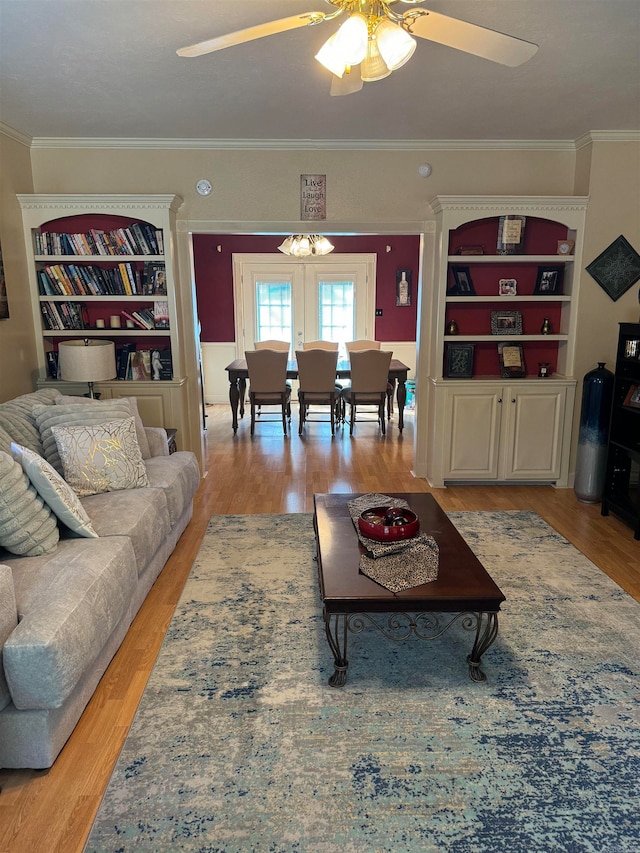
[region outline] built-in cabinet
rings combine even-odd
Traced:
[[[176,213],[183,201],[175,195],[19,195],[29,267],[29,281],[38,363],[37,387],[58,387],[62,392],[77,395],[86,392],[86,386],[62,381],[55,375],[57,349],[60,341],[85,338],[114,340],[118,368],[127,346],[142,353],[156,350],[162,355],[163,369],[144,379],[133,380],[129,371],[123,378],[95,384],[102,398],[137,396],[142,419],[149,425],[177,428],[177,447],[188,447],[189,411],[185,361],[180,337],[186,327],[177,293],[177,267],[174,251]]]
[[[567,487],[571,430],[575,398],[574,355],[585,198],[527,197],[464,197],[440,196],[431,202],[436,218],[437,249],[430,306],[430,337],[426,388],[428,433],[426,442],[427,478],[432,486],[443,486],[449,481],[507,481],[548,482]],[[513,243],[509,242],[508,229],[513,226]]]

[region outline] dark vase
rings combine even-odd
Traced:
[[[595,503],[600,501],[603,493],[605,476],[609,428],[614,381],[614,374],[605,368],[605,363],[598,363],[598,367],[586,374],[583,380],[583,391],[574,488],[577,497],[581,502]]]

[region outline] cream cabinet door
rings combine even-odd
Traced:
[[[556,480],[560,475],[563,428],[566,402],[566,387],[547,388],[519,388],[513,385],[504,387],[503,403],[502,478],[512,480]]]
[[[474,383],[447,388],[445,411],[444,479],[469,480],[490,480],[498,477],[502,400],[503,386]]]

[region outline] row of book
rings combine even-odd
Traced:
[[[101,229],[92,229],[83,233],[61,233],[45,231],[35,233],[36,255],[99,255],[103,256],[126,255],[160,255],[164,253],[163,234],[161,229],[157,229],[146,223],[135,223],[127,227],[105,231]]]
[[[133,381],[164,381],[173,379],[171,349],[147,349],[137,350],[135,344],[126,344],[116,350],[117,379]],[[53,379],[59,379],[59,373],[58,354],[54,349],[47,353],[47,360],[49,376]]]
[[[93,328],[86,305],[73,302],[41,302],[41,310],[43,317],[45,329],[50,331],[71,330],[87,330]],[[152,307],[141,307],[134,310],[120,310],[121,315],[125,320],[130,320],[136,329],[165,331],[169,329],[169,309],[167,300],[155,300]]]
[[[135,343],[128,343],[116,350],[117,378],[121,380],[138,381],[164,381],[173,379],[171,350],[167,348],[163,349],[138,349]]]
[[[164,263],[146,262],[142,270],[128,262],[123,262],[109,268],[82,264],[47,264],[37,271],[39,293],[45,296],[68,295],[91,296],[114,295],[167,295],[166,280]]]

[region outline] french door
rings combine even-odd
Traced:
[[[302,347],[304,341],[323,339],[337,342],[344,355],[346,340],[374,337],[375,290],[375,254],[344,254],[327,257],[301,259],[262,254],[233,254],[234,297],[237,356],[242,358],[246,349],[253,349],[256,341],[274,339],[290,341],[291,352]]]

